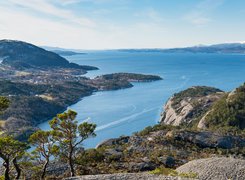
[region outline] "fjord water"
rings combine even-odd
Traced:
[[[96,92],[91,96],[86,97],[77,103],[68,108],[78,112],[78,118],[79,123],[85,121],[96,123],[97,127],[96,131],[97,137],[88,140],[83,144],[87,148],[94,147],[103,140],[116,137],[123,135],[128,135],[141,130],[150,125],[158,123],[163,104],[167,101],[170,96],[178,92],[191,86],[202,85],[216,87],[226,91],[230,91],[241,84],[245,81],[245,56],[238,54],[217,54],[171,53],[149,52],[132,52],[110,51],[90,51],[85,54],[65,57],[71,61],[83,65],[91,65],[101,68],[97,71],[91,71],[84,76],[93,77],[103,74],[122,72],[127,72],[159,75],[164,79],[160,81],[143,83],[135,83],[133,88],[111,91]],[[48,123],[42,123],[39,128],[48,129]]]

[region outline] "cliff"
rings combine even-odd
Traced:
[[[164,124],[172,125],[177,126],[183,124],[189,124],[197,119],[206,112],[207,112],[208,108],[216,101],[221,98],[224,94],[225,93],[220,90],[215,88],[202,86],[194,86],[196,87],[192,87],[173,95],[167,102],[164,106],[164,110],[162,114],[161,115],[160,122]]]

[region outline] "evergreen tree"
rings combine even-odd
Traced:
[[[49,163],[51,157],[57,155],[59,148],[56,144],[56,142],[54,138],[55,135],[56,137],[56,132],[54,131],[45,131],[39,130],[30,136],[29,141],[31,145],[35,146],[35,150],[32,153],[32,154],[35,158],[42,166],[41,178],[44,179],[46,174],[46,170]]]
[[[85,122],[79,125],[77,121],[76,120],[77,113],[75,111],[69,110],[67,110],[69,111],[58,115],[50,121],[50,125],[53,130],[57,132],[56,134],[57,136],[56,138],[59,142],[60,154],[61,158],[65,160],[68,164],[70,168],[70,172],[71,176],[75,176],[75,156],[79,148],[78,146],[87,138],[96,136],[95,132],[96,125]]]
[[[3,165],[5,169],[4,175],[5,179],[6,180],[10,180],[10,174],[11,164],[12,162],[16,171],[16,175],[15,179],[19,179],[21,175],[21,169],[18,163],[18,159],[22,157],[24,155],[25,151],[27,148],[27,144],[18,141],[9,136],[4,136],[0,137],[0,159],[1,157],[3,161]]]

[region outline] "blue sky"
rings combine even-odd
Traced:
[[[232,42],[245,42],[245,25],[244,21],[245,17],[245,0],[0,0],[0,39],[14,39],[26,41],[39,45],[44,45],[68,48],[85,49],[105,49],[128,48],[159,48],[180,47],[203,44],[210,44]]]

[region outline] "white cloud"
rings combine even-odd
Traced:
[[[12,5],[13,6],[19,6],[24,8],[30,11],[41,13],[43,14],[50,15],[56,18],[60,18],[62,20],[85,26],[89,26],[91,27],[95,26],[95,23],[90,19],[83,17],[78,17],[73,14],[72,11],[67,10],[65,9],[59,8],[55,6],[50,2],[52,1],[44,0],[8,0]]]
[[[61,46],[64,47],[72,47],[92,48],[96,42],[95,40],[101,40],[97,32],[91,28],[80,26],[72,25],[50,19],[46,19],[39,17],[31,16],[27,13],[13,10],[8,8],[0,7],[0,39],[14,39],[21,40],[33,43],[39,45]]]
[[[212,23],[211,27],[206,26],[197,31],[195,27],[189,24],[180,24],[184,22],[178,17],[164,19],[162,13],[148,7],[142,8],[140,12],[136,13],[131,17],[128,13],[133,13],[132,8],[128,5],[122,4],[130,1],[126,0],[103,0],[98,2],[100,0],[91,0],[92,3],[107,3],[111,1],[117,4],[113,4],[114,10],[111,3],[109,8],[106,6],[93,5],[96,7],[81,8],[84,2],[90,0],[6,0],[0,2],[0,39],[13,39],[26,41],[38,45],[57,46],[66,48],[89,49],[102,49],[125,48],[159,48],[179,46],[185,46],[193,44],[208,43],[216,41],[223,41],[224,37],[228,37],[230,31],[226,33],[220,30],[219,26]],[[197,4],[196,9],[191,11],[186,15],[184,20],[196,25],[204,25],[212,21],[212,11],[221,5],[222,0],[218,0],[220,3],[212,4],[210,0],[206,0],[201,3]],[[235,37],[239,40],[239,33],[233,34],[229,36],[231,40]],[[79,8],[92,10],[89,12],[79,12]],[[69,6],[73,3],[80,3],[74,8],[75,5]],[[130,8],[121,10],[120,11],[116,8]],[[114,18],[109,16],[114,13],[116,13]],[[125,17],[120,12],[126,15],[125,19],[120,19]],[[243,35],[242,28],[239,29]],[[213,33],[213,30],[218,33]],[[212,33],[208,32],[212,30]]]
[[[203,0],[195,6],[195,9],[190,11],[189,13],[184,16],[184,19],[193,24],[199,26],[204,25],[212,21],[212,17],[211,19],[210,15],[212,12],[214,10],[223,4],[224,0],[214,0],[216,1],[210,0]]]
[[[15,39],[30,42],[39,45],[57,46],[69,48],[90,49],[120,48],[135,47],[151,47],[160,46],[161,38],[157,35],[160,34],[165,30],[156,13],[151,11],[147,14],[151,19],[148,21],[137,22],[127,26],[121,25],[117,26],[108,21],[100,22],[93,22],[97,26],[92,26],[89,19],[85,17],[89,22],[81,24],[75,22],[81,19],[81,17],[77,17],[69,10],[61,8],[55,6],[47,0],[40,1],[38,0],[9,0],[9,1],[0,7],[0,39]],[[150,20],[154,19],[154,21]]]

